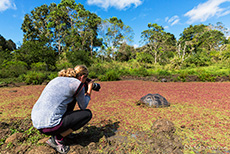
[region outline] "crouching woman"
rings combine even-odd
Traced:
[[[88,70],[86,66],[82,65],[78,65],[73,69],[61,70],[56,78],[55,78],[49,82],[42,92],[39,98],[33,107],[31,115],[33,126],[37,129],[42,133],[47,135],[51,135],[50,139],[46,142],[60,153],[67,153],[69,150],[69,146],[64,144],[63,139],[74,131],[78,130],[80,128],[90,121],[92,114],[90,110],[86,108],[89,102],[92,91],[93,82],[92,81],[88,83],[88,89],[86,93],[85,91],[84,84],[86,81],[88,74]],[[73,110],[77,102],[80,110]]]

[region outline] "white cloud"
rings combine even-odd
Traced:
[[[11,0],[0,0],[0,12],[2,12],[6,10],[11,8],[12,9],[16,9],[16,7],[15,3]]]
[[[137,44],[132,45],[135,47],[133,48],[136,48],[141,47],[139,46],[141,45]]]
[[[130,20],[133,21],[137,19],[136,17],[135,17]]]
[[[165,20],[167,22],[169,18],[170,17],[166,17]]]
[[[230,14],[230,9],[228,7],[228,11],[226,8],[225,10],[227,11],[224,11],[220,14],[217,15],[218,17],[223,16]]]
[[[172,26],[176,24],[180,21],[179,17],[176,15],[170,18],[168,17],[165,18],[166,23],[167,22]]]
[[[128,8],[132,5],[136,5],[134,6],[136,7],[142,4],[142,1],[140,0],[87,0],[87,3],[90,5],[96,5],[105,9],[108,9],[110,7],[114,7],[120,10],[123,10]]]
[[[190,23],[199,22],[203,22],[212,17],[215,16],[219,17],[222,16],[229,14],[230,12],[229,8],[222,8],[218,7],[223,3],[228,2],[230,2],[230,0],[208,0],[207,2],[199,4],[199,5],[195,7],[184,15],[185,16],[189,17],[189,19],[187,23],[192,24]]]
[[[169,29],[169,26],[165,26],[164,29]]]

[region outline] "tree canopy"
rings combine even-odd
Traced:
[[[3,62],[8,60],[12,58],[12,51],[16,50],[16,45],[11,39],[7,40],[1,35],[0,36],[0,64],[3,64]]]
[[[55,51],[59,53],[77,50],[90,51],[90,54],[93,55],[93,48],[100,45],[100,41],[97,37],[97,28],[101,21],[101,18],[87,10],[86,11],[82,4],[76,4],[74,0],[62,0],[60,4],[51,3],[48,7],[46,4],[41,6],[37,7],[28,14],[25,15],[23,24],[22,25],[22,29],[24,33],[24,42],[29,41],[35,41],[33,40],[44,42],[48,45],[53,47]]]
[[[184,29],[177,41],[173,34],[166,32],[164,28],[156,23],[149,23],[146,29],[141,32],[141,36],[142,46],[137,48],[129,44],[133,41],[134,34],[131,27],[127,25],[120,19],[116,17],[111,17],[107,19],[103,19],[96,14],[85,9],[83,5],[72,0],[63,0],[58,4],[54,3],[41,5],[35,8],[29,13],[25,15],[21,28],[23,32],[23,43],[17,50],[15,43],[11,40],[7,40],[0,34],[0,62],[15,60],[23,61],[27,63],[29,69],[33,63],[43,62],[46,65],[48,70],[56,67],[56,62],[67,62],[73,65],[78,64],[83,64],[88,65],[95,60],[106,60],[129,61],[135,58],[138,62],[145,63],[160,64],[164,65],[172,62],[180,66],[184,63],[199,65],[208,65],[212,59],[226,59],[228,56],[228,41],[226,37],[228,31],[220,21],[214,25],[211,24],[207,25],[202,24],[196,25],[190,25]],[[199,58],[204,56],[208,58]]]
[[[153,23],[154,24],[149,23],[148,25],[148,29],[143,31],[141,34],[142,41],[146,44],[148,48],[148,52],[154,56],[154,63],[156,63],[162,61],[162,56],[169,54],[167,53],[174,50],[171,49],[176,45],[176,40],[173,34],[172,34],[165,32],[163,27],[158,25],[159,24]]]

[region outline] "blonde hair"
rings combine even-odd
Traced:
[[[78,77],[83,75],[88,76],[88,70],[86,66],[84,65],[76,65],[74,69],[72,68],[62,69],[62,70],[58,72],[58,76],[61,77]]]
[[[74,70],[76,73],[77,77],[79,76],[83,76],[82,75],[88,76],[88,70],[86,66],[84,65],[79,65],[75,66]]]
[[[58,76],[61,77],[76,77],[76,73],[73,68],[68,68],[66,69],[62,69],[62,70],[58,72]]]

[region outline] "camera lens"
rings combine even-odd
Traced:
[[[94,83],[92,89],[96,91],[99,91],[100,87],[100,84],[96,83]]]

